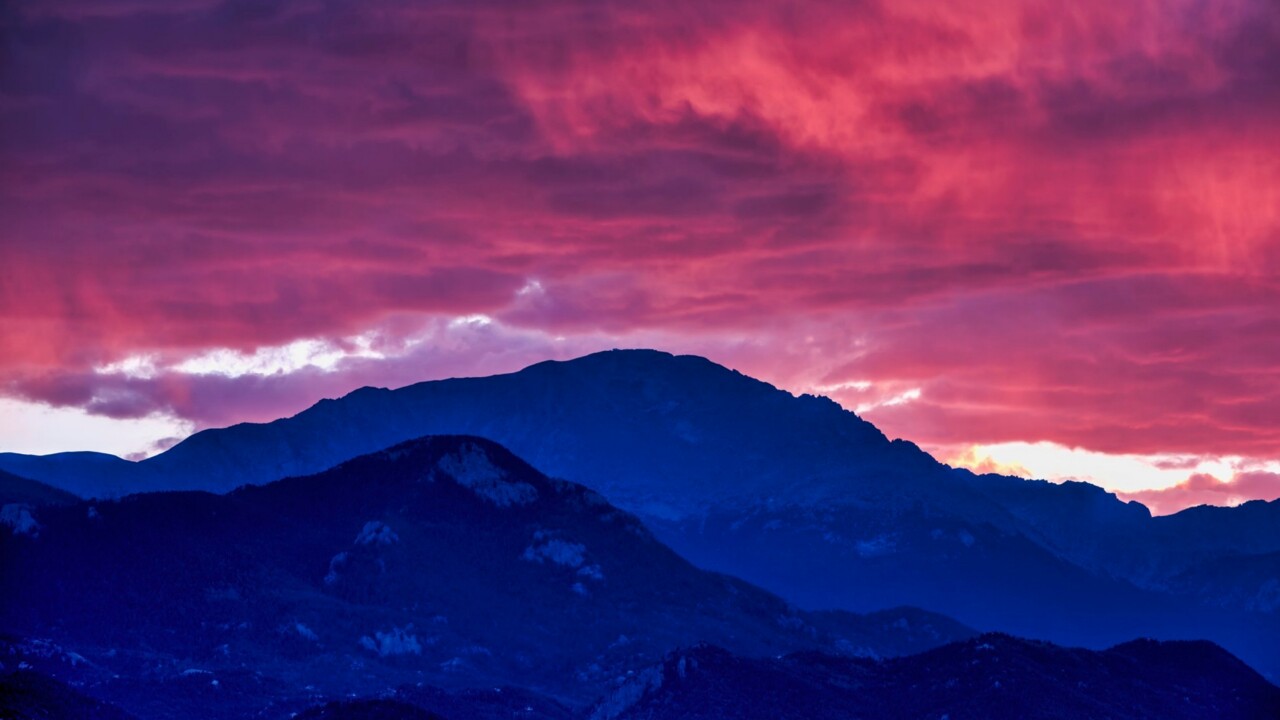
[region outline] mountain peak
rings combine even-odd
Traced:
[[[502,446],[485,438],[463,435],[439,435],[412,439],[382,450],[351,459],[311,478],[289,478],[286,483],[308,482],[315,486],[344,481],[353,474],[363,477],[378,478],[378,486],[395,487],[394,492],[403,493],[413,486],[429,486],[443,483],[462,489],[487,504],[499,509],[528,505],[556,493],[561,489]],[[246,489],[237,492],[252,492]]]
[[[423,471],[421,477],[424,482],[438,482],[447,481],[470,490],[478,497],[498,507],[530,504],[539,498],[538,490],[528,480],[518,477],[535,471],[498,444],[483,438],[467,436],[431,436],[405,442],[358,460],[366,462],[379,460],[394,464],[408,464]]]
[[[720,391],[729,388],[745,391],[778,393],[793,398],[791,394],[772,385],[698,355],[686,354],[679,355],[655,349],[637,348],[606,350],[566,360],[548,360],[531,365],[513,374],[537,376],[551,374],[573,376],[579,383],[607,377],[618,379],[643,379],[666,382],[694,388],[710,380],[723,384],[711,386]]]
[[[670,352],[649,348],[613,348],[608,350],[598,351],[566,360],[548,360],[530,365],[526,370],[550,365],[571,364],[626,363],[650,363],[668,361],[681,357],[705,359],[695,355],[677,355]]]
[[[876,473],[883,479],[895,474],[894,465],[912,469],[928,457],[912,446],[890,443],[876,428],[828,399],[794,395],[698,356],[643,349],[619,349],[562,361],[546,361],[512,374],[422,382],[395,390],[363,388],[340,398],[322,401],[288,419],[200,432],[165,452],[131,466],[137,489],[196,489],[225,491],[242,484],[260,484],[285,476],[313,474],[347,459],[425,435],[464,434],[493,438],[554,476],[592,480],[593,487],[632,509],[664,516],[683,516],[727,495],[747,502],[784,493],[792,497],[829,494],[834,486],[810,479]],[[643,446],[665,449],[640,459],[620,460]],[[772,468],[769,457],[791,457],[792,468]],[[99,494],[77,487],[85,497]]]

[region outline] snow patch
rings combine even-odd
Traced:
[[[412,629],[412,625],[405,628],[394,627],[386,632],[376,631],[373,637],[363,636],[360,640],[360,645],[366,649],[377,653],[379,657],[387,657],[413,654],[414,655],[421,655],[422,647],[417,636],[409,633]]]
[[[372,545],[376,546],[391,545],[399,542],[399,536],[387,525],[379,521],[373,520],[366,523],[354,541],[357,546],[367,546]]]
[[[885,556],[893,553],[896,549],[896,541],[891,535],[881,535],[869,539],[856,541],[855,547],[858,555],[864,558],[871,558]]]
[[[341,570],[346,564],[349,558],[348,552],[340,552],[333,557],[330,561],[328,571],[324,578],[324,584],[331,586],[337,583],[341,577]]]
[[[459,450],[443,457],[438,464],[438,469],[453,478],[455,482],[471,490],[480,497],[499,507],[508,507],[514,505],[528,505],[538,499],[537,489],[527,483],[508,481],[506,472],[494,465],[486,452],[472,443],[466,443]]]
[[[307,626],[299,621],[294,624],[294,630],[301,638],[314,642],[319,642],[319,639],[316,633]]]
[[[0,510],[0,524],[8,526],[14,535],[29,535],[34,538],[39,536],[40,525],[32,514],[32,509],[30,505],[19,503],[5,504]]]
[[[599,703],[590,715],[590,720],[612,720],[623,714],[635,705],[647,694],[655,692],[662,687],[664,679],[662,669],[658,667],[651,667],[639,672]]]
[[[677,667],[678,674],[681,679],[686,679],[689,674],[698,669],[698,662],[696,658],[692,657],[681,656],[678,662]]]
[[[861,645],[856,645],[848,639],[841,638],[836,643],[836,648],[839,654],[854,657],[859,657],[875,659],[880,659],[880,655],[873,648]]]
[[[794,615],[781,615],[777,617],[777,622],[780,627],[792,631],[802,632],[807,630],[808,626],[802,618]]]
[[[526,548],[521,556],[524,560],[541,564],[547,562],[576,569],[582,567],[585,561],[586,547],[581,544],[558,539],[545,539],[540,532],[535,537],[535,543]]]
[[[1280,579],[1270,578],[1259,586],[1257,593],[1247,599],[1245,606],[1249,609],[1269,613],[1280,607]]]

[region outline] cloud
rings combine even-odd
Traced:
[[[941,457],[940,460],[954,467],[966,468],[978,474],[998,474],[1021,477],[1030,479],[1034,476],[1028,469],[1017,463],[1004,463],[986,454],[977,446],[971,446],[948,457]]]
[[[1122,499],[1139,501],[1151,509],[1153,514],[1160,515],[1173,513],[1188,507],[1200,505],[1236,505],[1252,499],[1272,500],[1280,499],[1280,474],[1262,471],[1238,472],[1229,479],[1221,480],[1211,474],[1199,473],[1191,475],[1187,480],[1168,488],[1126,493],[1121,494]]]
[[[1109,453],[1280,458],[1280,386],[1275,382],[1280,226],[1280,18],[1268,0],[1072,5],[1027,0],[977,12],[934,2],[649,3],[642,12],[612,2],[259,4],[221,1],[96,3],[61,1],[5,5],[0,88],[0,394],[118,419],[170,414],[202,426],[284,415],[363,384],[391,386],[449,374],[475,374],[606,347],[648,344],[703,354],[796,391],[866,382],[834,393],[891,433],[939,447],[1044,440]],[[242,358],[303,342],[328,348],[375,336],[385,352],[260,375],[183,372],[192,359]],[[100,371],[140,357],[156,358],[152,377]],[[449,329],[456,318],[483,314],[494,322],[484,331]]]

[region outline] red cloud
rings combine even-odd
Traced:
[[[1174,513],[1185,508],[1200,505],[1235,505],[1251,499],[1273,500],[1280,499],[1280,474],[1254,471],[1238,473],[1225,482],[1211,475],[1200,473],[1191,475],[1187,480],[1170,488],[1120,494],[1124,500],[1137,500],[1151,509],[1153,513],[1158,515]]]
[[[644,9],[557,0],[525,4],[371,2],[344,6],[137,1],[121,5],[62,1],[4,9],[8,53],[0,69],[0,392],[116,416],[171,411],[205,424],[274,416],[363,383],[387,385],[613,345],[661,344],[707,355],[796,390],[863,380],[890,394],[918,387],[920,399],[870,411],[887,432],[935,445],[1047,440],[1108,452],[1280,457],[1278,356],[1280,243],[1280,18],[1270,0],[1144,4],[1019,2],[975,11],[937,3],[649,3]],[[92,368],[143,352],[174,362],[212,348],[252,349],[304,338],[339,339],[377,329],[393,343],[472,312],[496,317],[503,341],[447,345],[431,356],[345,362],[332,372],[231,380],[166,373],[147,380],[102,376]]]

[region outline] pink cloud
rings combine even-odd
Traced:
[[[1228,480],[1220,480],[1212,475],[1201,473],[1194,474],[1181,483],[1169,488],[1122,494],[1122,499],[1139,501],[1151,509],[1156,515],[1170,514],[1188,507],[1200,505],[1235,505],[1253,499],[1271,500],[1280,499],[1280,474],[1258,471],[1238,473]]]

